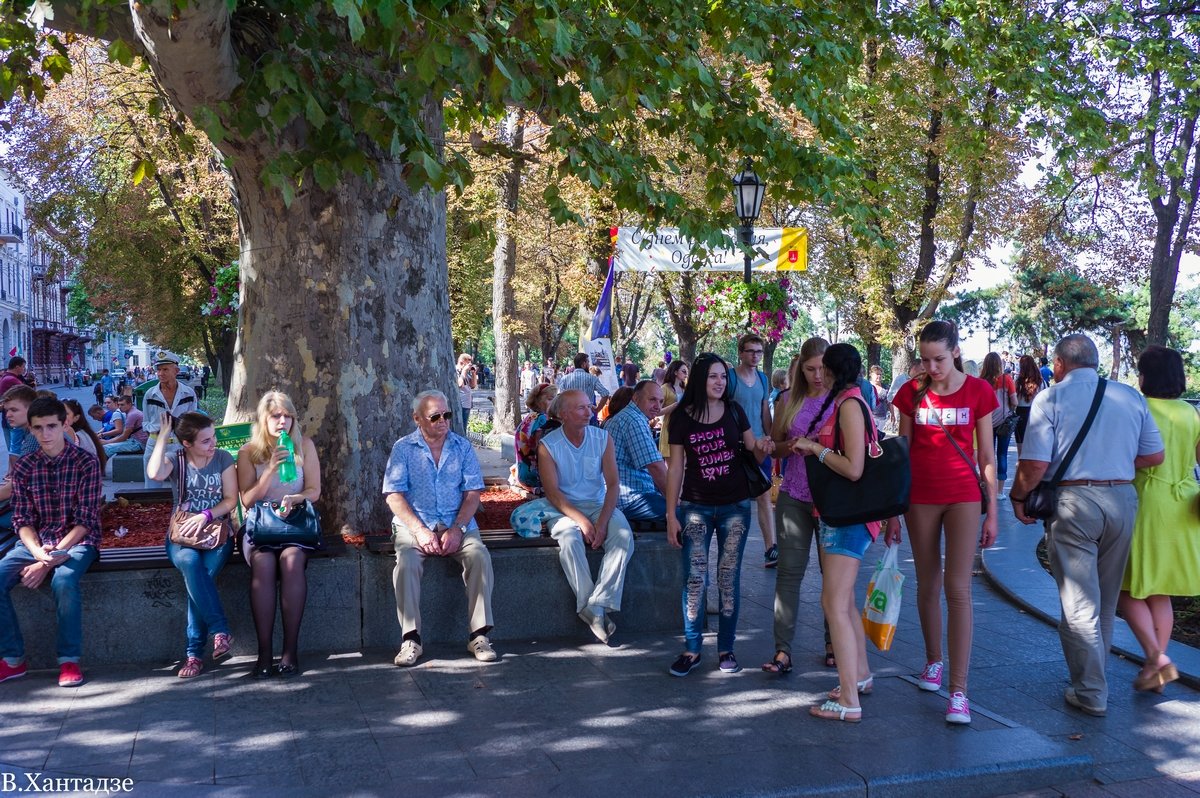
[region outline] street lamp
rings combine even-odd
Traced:
[[[741,242],[746,248],[744,252],[744,280],[747,285],[751,282],[751,266],[752,258],[749,250],[752,245],[754,224],[760,213],[765,192],[766,184],[753,170],[751,160],[748,156],[741,172],[733,178],[735,211],[741,223],[739,230]]]

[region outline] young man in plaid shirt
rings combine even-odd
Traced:
[[[0,682],[25,676],[24,644],[9,593],[18,582],[30,589],[37,589],[49,576],[57,607],[59,686],[74,687],[84,682],[79,663],[82,646],[82,613],[80,579],[97,558],[100,532],[101,475],[96,457],[68,442],[64,435],[66,408],[57,398],[37,398],[28,408],[28,427],[40,446],[38,450],[21,458],[11,472],[13,491],[13,525],[21,540],[0,561]]]

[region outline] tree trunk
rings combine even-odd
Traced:
[[[1121,358],[1122,354],[1121,339],[1123,331],[1123,324],[1117,323],[1112,325],[1111,332],[1112,356],[1112,363],[1109,378],[1113,380],[1119,380]]]
[[[774,367],[774,356],[778,347],[778,341],[765,341],[764,345],[763,364],[762,369],[767,376],[769,383]]]
[[[498,202],[495,226],[496,242],[493,257],[493,330],[495,342],[495,415],[493,421],[493,432],[513,434],[520,422],[520,393],[517,354],[518,340],[511,330],[516,313],[514,279],[516,264],[516,236],[512,227],[518,203],[522,166],[521,158],[511,158],[508,167],[496,177]],[[510,110],[503,123],[500,136],[502,142],[519,152],[523,148],[524,126],[521,111]]]
[[[872,366],[876,366],[881,365],[882,357],[882,345],[878,342],[869,342],[866,344],[867,366],[868,370]]]
[[[435,388],[446,394],[451,409],[457,407],[449,317],[445,195],[424,190],[414,194],[407,187],[398,162],[380,157],[377,177],[371,182],[346,174],[331,192],[308,183],[287,208],[278,191],[263,185],[260,169],[278,145],[227,141],[222,145],[229,158],[239,198],[242,240],[240,325],[227,421],[250,419],[260,395],[276,387],[294,398],[303,428],[316,442],[324,476],[320,506],[328,529],[386,530],[390,516],[378,489],[394,440],[414,429],[410,400],[421,391]],[[440,102],[430,100],[422,121],[431,135],[440,135],[443,117]]]
[[[236,330],[232,328],[222,328],[214,329],[210,328],[204,332],[203,339],[206,359],[213,376],[220,381],[222,392],[228,397],[230,390],[232,377],[236,337]]]
[[[679,348],[678,356],[690,365],[695,360],[699,344],[708,331],[700,328],[700,314],[695,303],[697,274],[692,272],[682,272],[667,280],[667,275],[663,275],[659,283],[660,295],[664,302]]]

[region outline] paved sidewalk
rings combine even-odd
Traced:
[[[806,711],[837,679],[823,664],[818,571],[814,559],[806,579],[795,644],[796,669],[786,678],[767,676],[757,666],[770,658],[774,572],[762,568],[762,542],[756,529],[747,546],[742,581],[743,603],[737,650],[744,671],[731,677],[717,673],[713,638],[707,638],[702,667],[683,680],[665,673],[682,646],[678,635],[616,635],[613,647],[549,640],[503,646],[499,664],[477,665],[462,646],[430,646],[419,666],[402,671],[391,664],[394,649],[335,653],[303,661],[304,673],[293,681],[245,679],[251,663],[244,658],[216,666],[194,681],[178,680],[174,664],[86,669],[88,684],[73,690],[59,689],[48,670],[0,686],[0,775],[22,773],[133,778],[133,795],[610,795],[975,795],[1200,796],[1200,702],[1196,691],[1174,683],[1161,696],[1128,690],[1138,665],[1118,656],[1109,658],[1113,692],[1107,719],[1084,716],[1062,703],[1066,674],[1055,628],[1010,603],[982,577],[975,585],[976,631],[970,693],[975,722],[967,728],[944,724],[946,697],[919,691],[912,676],[924,665],[909,552],[904,546],[902,566],[908,574],[901,627],[891,652],[869,652],[877,683],[858,725],[815,720]],[[859,579],[861,593],[882,547],[870,550]],[[1002,525],[1001,544],[1020,541],[1011,517]]]

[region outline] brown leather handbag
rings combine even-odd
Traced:
[[[183,524],[195,513],[189,509],[186,488],[186,453],[181,449],[177,451],[176,469],[179,503],[172,514],[169,524],[169,540],[177,545],[202,550],[211,550],[221,547],[228,539],[231,529],[228,517],[217,518],[207,523],[191,536],[182,532]]]

